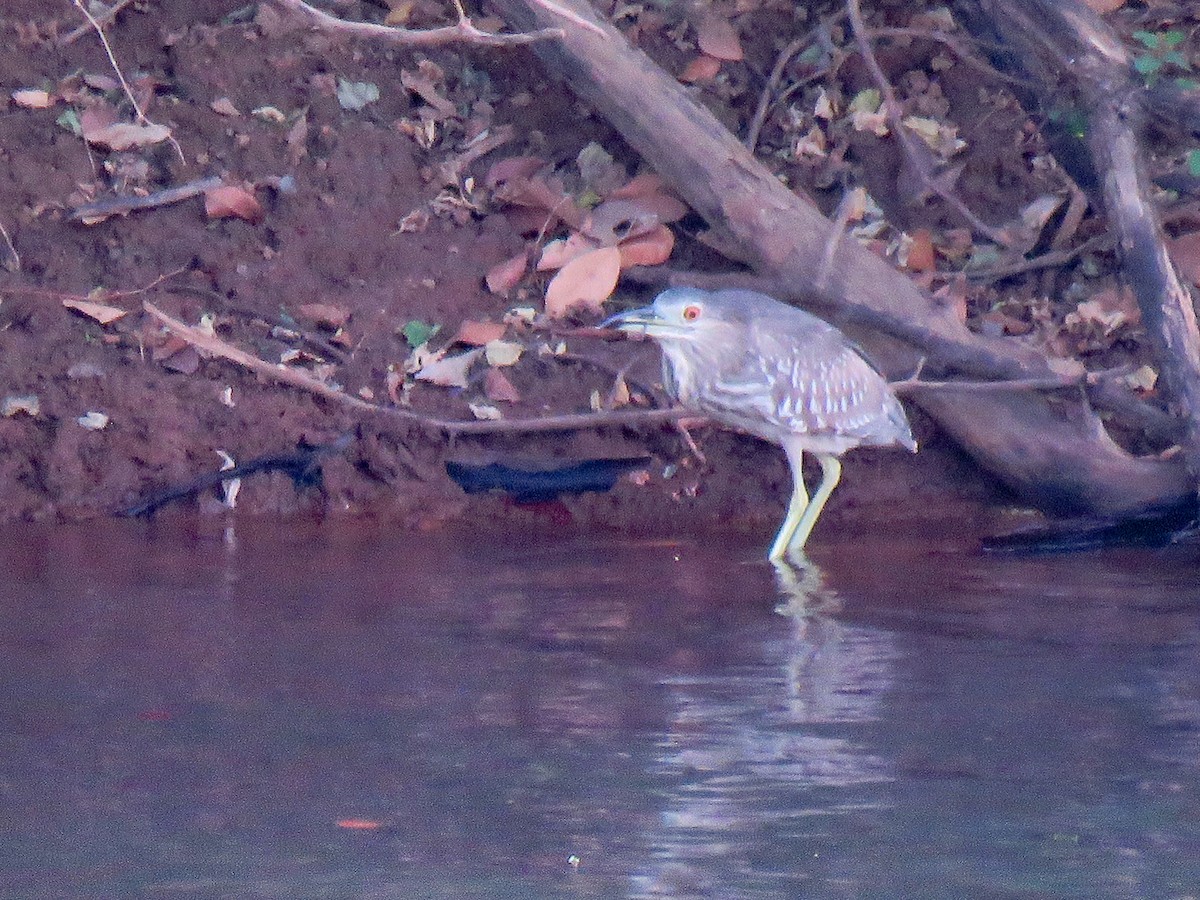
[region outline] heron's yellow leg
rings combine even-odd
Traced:
[[[785,444],[784,447],[793,476],[793,491],[784,521],[769,551],[768,560],[775,561],[783,559],[792,541],[792,537],[804,516],[809,504],[809,499],[803,479],[802,466],[803,450]]]
[[[818,453],[817,457],[822,469],[822,479],[810,502],[806,507],[801,518],[796,525],[789,544],[790,549],[794,551],[802,550],[827,501],[840,480],[842,468],[840,461],[835,455]]]

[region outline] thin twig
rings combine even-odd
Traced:
[[[1106,233],[1092,238],[1068,250],[1051,251],[1032,259],[1022,260],[1006,266],[999,266],[964,273],[974,283],[985,284],[1043,269],[1051,268],[1069,263],[1078,257],[1093,250],[1109,249],[1113,244],[1113,237]]]
[[[1000,229],[995,228],[982,221],[955,195],[939,183],[928,171],[911,135],[902,121],[902,109],[891,85],[875,57],[861,11],[859,0],[844,0],[859,52],[883,99],[883,111],[888,124],[900,145],[910,166],[928,190],[935,193],[953,208],[976,231],[1001,246],[1010,246],[1013,238]]]
[[[523,420],[493,420],[461,421],[440,419],[412,411],[370,403],[327,385],[302,371],[267,362],[234,346],[214,335],[173,318],[160,310],[148,301],[143,301],[143,308],[170,331],[203,352],[228,360],[268,379],[301,389],[360,411],[388,416],[406,421],[428,430],[444,432],[449,435],[506,433],[510,434],[560,431],[619,426],[633,426],[671,422],[688,414],[679,408],[664,409],[626,410],[559,415]]]
[[[113,215],[124,215],[136,210],[154,208],[182,201],[216,188],[224,184],[220,177],[209,177],[158,191],[144,196],[126,195],[99,200],[76,208],[71,212],[71,219],[89,224],[95,224]]]
[[[139,124],[151,124],[138,103],[116,59],[110,44],[100,24],[81,0],[73,0],[74,4],[86,18],[89,24],[95,31],[126,96],[133,107]]]
[[[757,107],[743,142],[749,151],[754,152],[763,126],[773,100],[773,96],[781,81],[786,67],[793,57],[810,42],[807,35],[791,42],[779,53],[771,72],[760,94]]]
[[[826,240],[820,268],[814,281],[815,290],[819,293],[824,293],[827,288],[837,250],[844,235],[855,205],[854,200],[856,189],[847,189],[843,194],[830,227]]]
[[[365,38],[382,39],[397,45],[409,47],[422,46],[440,46],[453,43],[469,43],[495,47],[522,45],[542,40],[563,38],[562,29],[543,29],[526,33],[494,34],[479,30],[461,10],[459,20],[455,25],[423,30],[413,30],[374,23],[349,21],[331,15],[311,6],[303,0],[275,0],[276,4],[290,11],[305,15],[321,28]]]
[[[132,4],[135,0],[119,0],[101,14],[88,18],[94,20],[80,26],[58,40],[58,46],[62,47],[67,46],[79,39],[96,25],[103,26],[114,20],[119,13]]]
[[[0,232],[7,247],[8,252],[4,257],[2,261],[3,267],[10,272],[19,272],[21,269],[21,258],[8,232],[3,223],[0,223]]]

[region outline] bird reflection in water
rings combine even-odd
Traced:
[[[789,699],[793,706],[793,713],[806,721],[813,710],[822,706],[818,695],[823,685],[836,691],[836,682],[820,676],[820,660],[836,649],[843,629],[834,617],[841,607],[841,601],[835,590],[827,586],[824,571],[801,550],[792,550],[782,558],[771,561],[780,598],[775,607],[776,613],[793,622],[793,650],[785,670]]]

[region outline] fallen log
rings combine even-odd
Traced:
[[[564,37],[533,48],[546,67],[609,121],[627,141],[717,233],[725,249],[765,277],[787,286],[787,296],[837,309],[842,318],[902,339],[923,352],[930,370],[999,378],[1026,378],[1050,375],[1044,356],[1017,342],[974,334],[891,266],[849,238],[838,237],[830,268],[825,265],[826,247],[837,227],[781,183],[680,84],[597,16],[585,0],[557,0],[559,6],[597,26],[581,28],[532,0],[492,0],[512,27],[524,29],[560,27]],[[977,463],[1030,502],[1050,511],[1120,515],[1151,507],[1182,503],[1194,496],[1193,480],[1178,458],[1140,458],[1126,453],[1097,428],[1082,428],[1040,396],[1023,393],[987,396],[938,390],[913,397]]]

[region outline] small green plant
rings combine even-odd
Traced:
[[[1176,28],[1161,32],[1153,32],[1142,30],[1135,31],[1131,36],[1145,47],[1145,51],[1135,56],[1133,63],[1135,69],[1144,79],[1147,86],[1151,86],[1170,71],[1188,72],[1192,70],[1191,63],[1180,48],[1187,37],[1187,33]],[[1179,78],[1182,87],[1189,87],[1194,83],[1189,79]]]

